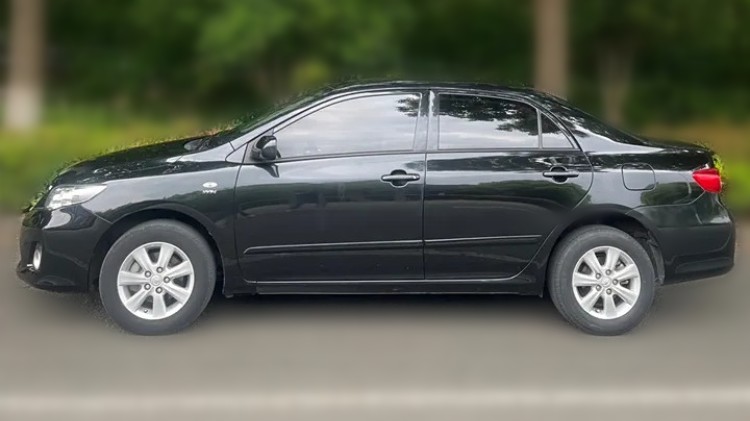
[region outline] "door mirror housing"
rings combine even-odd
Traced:
[[[271,135],[265,135],[252,145],[251,154],[251,158],[256,161],[270,161],[275,160],[278,156],[277,140],[275,136]]]

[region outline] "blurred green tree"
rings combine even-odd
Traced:
[[[603,109],[609,120],[635,122],[713,115],[750,115],[750,32],[743,29],[750,16],[750,0],[658,0],[603,1],[599,0],[467,0],[457,1],[389,0],[378,1],[278,0],[57,0],[46,4],[47,18],[46,79],[51,103],[88,103],[122,110],[141,109],[145,105],[179,110],[189,108],[226,115],[278,96],[343,79],[372,78],[446,79],[537,86],[569,97],[589,109]],[[18,63],[11,47],[19,37],[11,36],[5,50],[11,52],[7,63]],[[15,14],[3,25],[30,31],[29,25],[13,26]],[[10,4],[29,5],[42,0],[14,1]],[[565,24],[566,8],[570,9],[570,25]],[[11,71],[28,76],[35,73]]]
[[[409,24],[410,10],[407,4],[400,0],[331,2],[327,0],[302,0],[291,2],[280,2],[273,0],[234,1],[223,0],[216,13],[206,19],[199,31],[198,51],[202,68],[201,91],[208,91],[227,87],[227,83],[239,83],[250,88],[259,95],[270,97],[288,94],[292,91],[307,89],[336,78],[344,68],[348,74],[368,76],[384,74],[398,69],[398,60],[404,53],[400,46],[399,29]]]

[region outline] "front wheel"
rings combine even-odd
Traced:
[[[556,250],[552,258],[549,274],[549,291],[554,304],[566,320],[585,332],[598,335],[618,335],[629,331],[642,322],[651,308],[657,284],[654,268],[648,253],[636,240],[624,232],[607,226],[592,226],[577,230],[566,237]]]
[[[125,330],[141,335],[157,335],[174,333],[192,324],[204,310],[213,292],[216,275],[216,268],[212,251],[201,235],[185,224],[167,220],[157,220],[138,225],[127,232],[115,242],[104,259],[100,276],[100,295],[106,311],[115,322]]]

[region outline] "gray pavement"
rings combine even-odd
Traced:
[[[215,298],[202,318],[183,334],[148,339],[123,333],[107,319],[97,299],[84,295],[60,295],[30,289],[15,278],[17,218],[0,218],[0,255],[4,264],[0,270],[0,419],[147,419],[166,416],[182,419],[249,419],[498,419],[499,414],[508,419],[700,419],[750,419],[750,304],[750,246],[750,230],[741,230],[737,267],[729,276],[663,288],[648,322],[629,335],[613,338],[588,337],[564,323],[547,299],[505,296],[325,297],[265,297]]]

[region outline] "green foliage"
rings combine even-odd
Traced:
[[[54,97],[112,104],[121,107],[180,107],[215,110],[248,105],[352,76],[477,80],[505,84],[532,84],[533,32],[532,1],[502,0],[429,1],[425,0],[282,0],[131,0],[114,2],[95,0],[60,0],[48,2],[50,67],[49,86]],[[719,113],[750,115],[750,32],[744,29],[750,18],[750,0],[630,0],[626,1],[570,0],[571,60],[574,100],[589,109],[598,107],[599,69],[602,52],[612,50],[633,56],[629,117],[637,122],[689,119]]]
[[[717,161],[717,166],[720,170],[725,183],[725,188],[724,197],[728,205],[736,214],[745,216],[750,215],[750,161],[740,160],[726,164],[719,158]]]
[[[253,89],[261,94],[277,94],[286,90],[306,89],[332,79],[338,69],[344,68],[353,73],[368,72],[393,68],[400,52],[396,28],[403,20],[404,3],[400,0],[386,0],[381,2],[310,0],[283,2],[272,0],[250,1],[217,1],[220,6],[199,29],[198,49],[207,77],[201,80],[204,89],[212,89],[230,82]],[[223,69],[230,69],[243,75],[244,80],[227,80]]]
[[[465,79],[528,85],[530,81],[532,48],[530,3],[513,0],[466,0],[461,2],[412,0],[350,0],[338,2],[327,0],[135,0],[112,2],[93,0],[60,0],[50,3],[48,17],[51,48],[56,58],[49,85],[55,95],[66,99],[105,102],[121,106],[224,108],[238,104],[250,104],[344,79],[397,77],[406,78]]]

